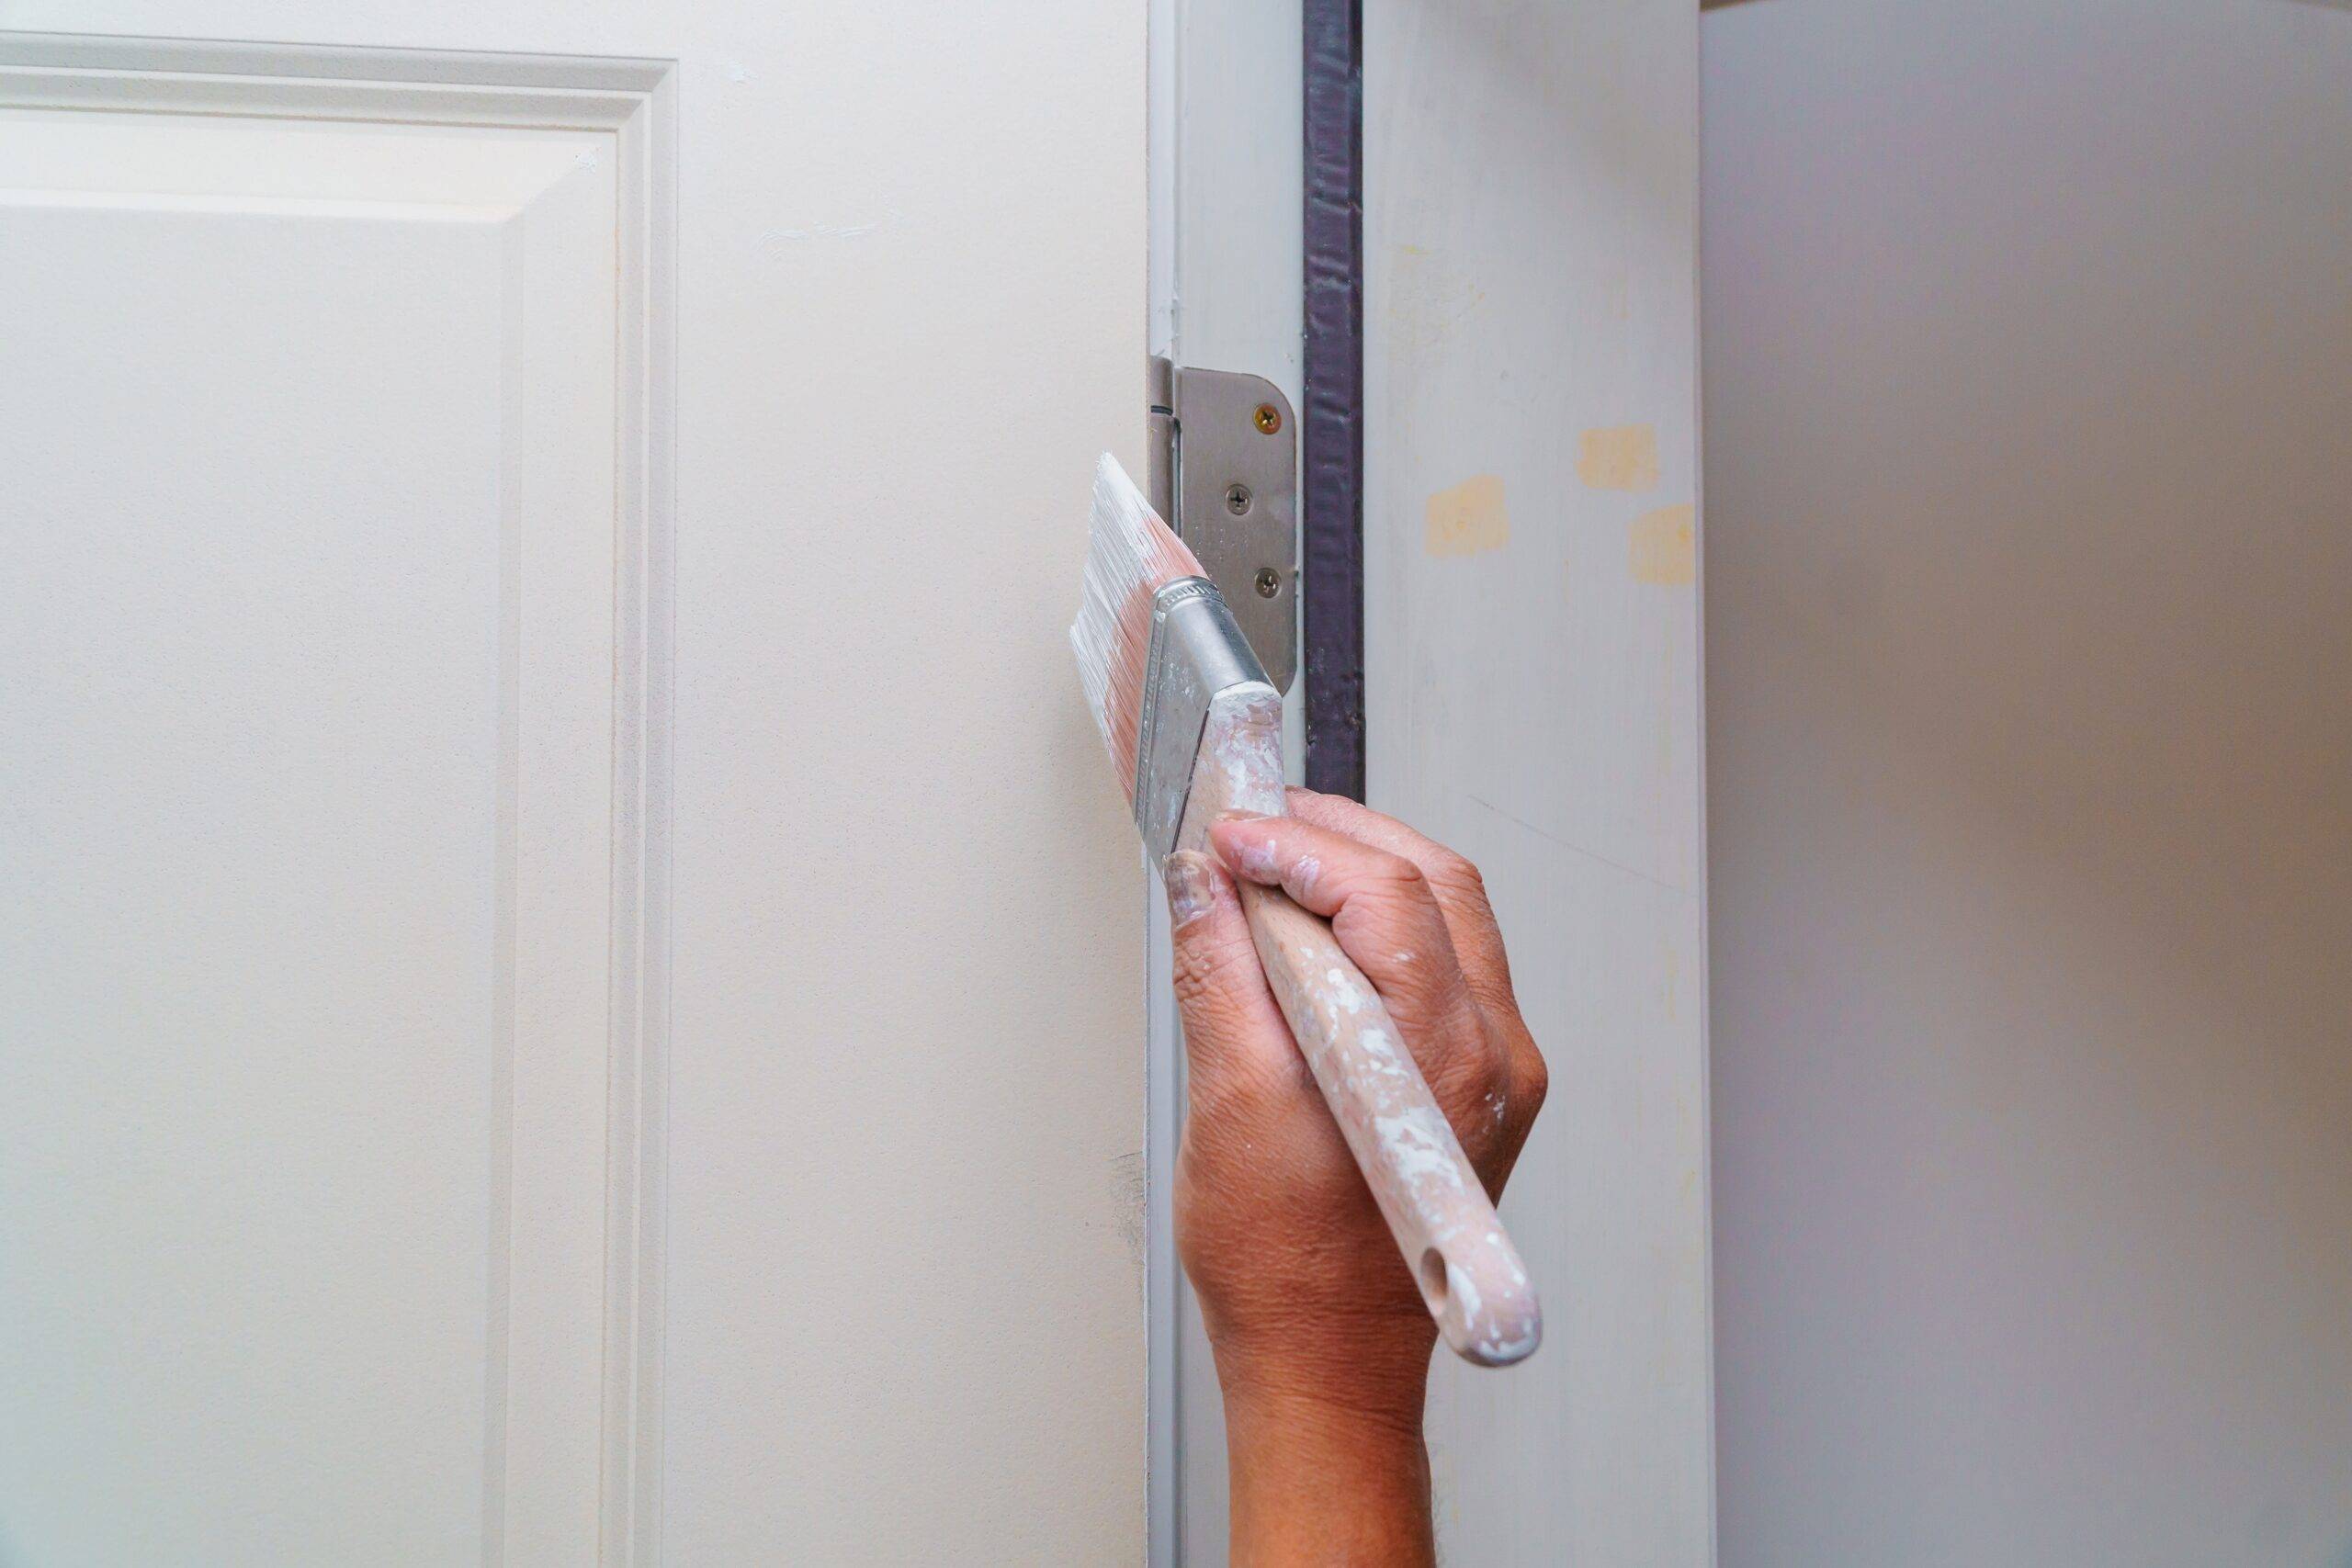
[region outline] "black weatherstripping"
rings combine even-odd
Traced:
[[[1363,472],[1362,0],[1304,0],[1304,416],[1301,433],[1303,666],[1305,677],[1306,781],[1309,788],[1362,800],[1365,785],[1363,531]]]

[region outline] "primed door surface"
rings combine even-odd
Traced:
[[[1,6],[0,109],[0,1565],[1121,1562],[1141,1548],[1142,1347],[1125,1182],[1141,1139],[1141,1021],[1131,840],[1062,650],[1093,452],[1140,434],[1144,275],[1141,10],[1048,4],[987,23],[905,3],[806,6],[83,0]]]

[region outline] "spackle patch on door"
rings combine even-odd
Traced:
[[[1689,585],[1694,581],[1696,559],[1695,535],[1695,508],[1690,503],[1659,509],[1643,514],[1632,524],[1629,537],[1629,568],[1634,580],[1642,583],[1671,586]]]
[[[1579,479],[1588,488],[1636,492],[1656,490],[1661,479],[1656,429],[1646,424],[1588,429],[1580,434],[1577,471]]]
[[[1500,549],[1509,541],[1510,532],[1500,477],[1482,474],[1429,496],[1425,509],[1425,549],[1431,557],[1457,557]]]

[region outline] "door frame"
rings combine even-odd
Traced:
[[[1560,1085],[1505,1207],[1552,1305],[1552,1342],[1527,1370],[1433,1375],[1430,1433],[1442,1545],[1470,1557],[1712,1562],[1714,1548],[1706,1151],[1704,823],[1697,509],[1696,9],[1682,0],[1602,0],[1564,12],[1481,1],[1442,17],[1389,0],[1150,0],[1150,349],[1180,365],[1266,376],[1302,413],[1301,679],[1288,699],[1293,775],[1408,817],[1487,863],[1530,1015]],[[1213,1568],[1225,1562],[1227,1497],[1221,1407],[1209,1351],[1176,1260],[1170,1202],[1184,1089],[1162,903],[1148,896],[1149,1559],[1153,1568]],[[1497,499],[1494,539],[1466,552],[1423,540],[1424,512],[1476,475]],[[1587,437],[1606,456],[1641,437],[1640,461],[1581,464]]]

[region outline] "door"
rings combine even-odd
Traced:
[[[1144,251],[1141,9],[1051,3],[1001,16],[912,5],[290,4],[288,0],[9,0],[0,31],[0,1564],[1114,1562],[1143,1537],[1143,1354],[1132,1189],[1142,1141],[1141,969],[1130,895],[1133,845],[1061,648],[1096,450],[1141,462]]]

